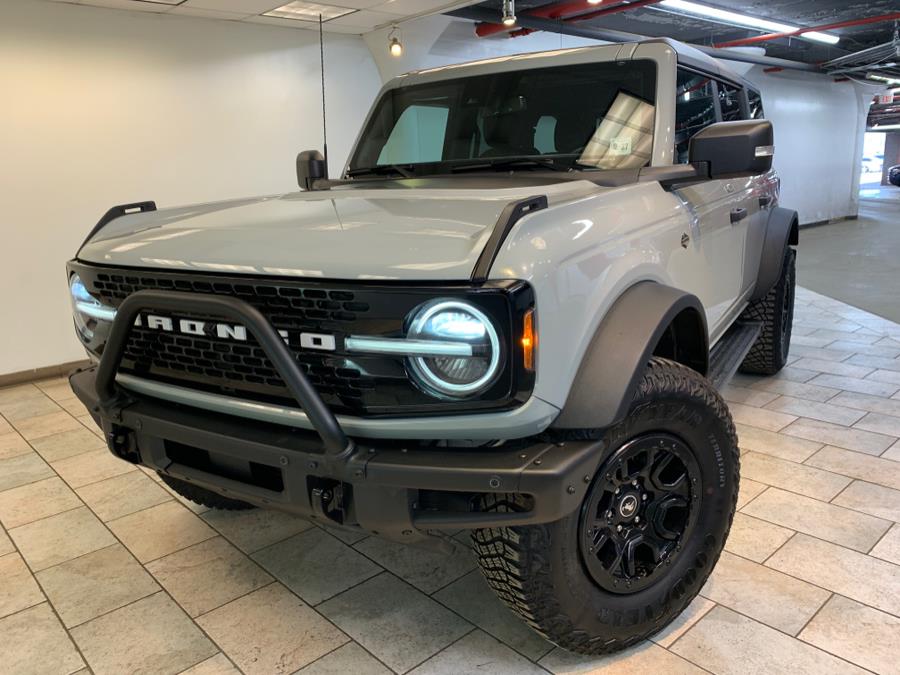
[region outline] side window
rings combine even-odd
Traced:
[[[713,83],[711,79],[703,75],[679,69],[678,73],[676,93],[675,150],[675,163],[687,163],[689,142],[691,137],[698,132],[717,121],[715,101],[713,94]]]
[[[722,121],[735,121],[743,119],[743,114],[741,102],[741,91],[740,89],[724,83],[718,82],[719,101],[722,113]]]
[[[449,108],[440,106],[411,105],[402,113],[382,149],[377,161],[377,165],[435,162],[441,162],[449,115]]]
[[[764,111],[760,93],[751,89],[748,91],[750,114],[750,119],[762,119],[766,117]]]

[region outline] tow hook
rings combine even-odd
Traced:
[[[112,425],[111,429],[107,432],[106,437],[107,444],[111,452],[119,458],[134,464],[141,464],[141,456],[139,450],[135,441],[133,432],[129,429],[116,425]]]

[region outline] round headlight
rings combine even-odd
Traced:
[[[115,317],[115,309],[103,305],[87,291],[87,289],[78,274],[73,274],[70,279],[69,287],[73,310],[74,323],[81,338],[86,342],[93,340],[99,321],[112,321]]]
[[[499,370],[501,350],[497,331],[484,313],[468,303],[454,300],[438,300],[419,307],[413,316],[407,336],[412,340],[426,340],[435,343],[447,342],[448,354],[411,357],[409,361],[412,372],[421,385],[431,392],[441,395],[460,398],[474,395],[486,389],[493,381]],[[469,355],[459,356],[459,346],[469,346]]]

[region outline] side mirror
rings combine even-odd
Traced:
[[[689,162],[697,167],[701,162],[709,167],[709,179],[720,179],[757,175],[767,173],[772,167],[774,152],[774,137],[772,123],[766,119],[715,123],[702,130],[691,138],[689,146]]]
[[[304,190],[313,190],[316,181],[328,178],[328,173],[326,161],[322,153],[316,150],[308,150],[298,154],[296,161],[297,180],[300,188]]]

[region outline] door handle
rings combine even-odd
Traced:
[[[745,208],[736,208],[731,210],[730,217],[731,223],[735,224],[746,218],[748,214],[748,210]]]

